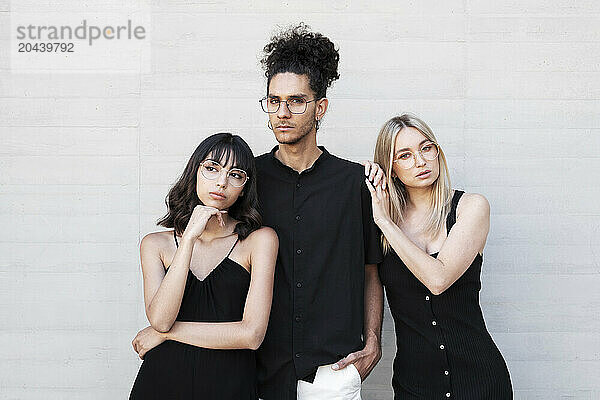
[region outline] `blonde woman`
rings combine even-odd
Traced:
[[[396,399],[512,399],[512,389],[509,373],[504,360],[486,328],[479,302],[480,276],[483,258],[482,254],[489,228],[489,204],[484,196],[452,189],[445,156],[433,133],[426,123],[413,115],[405,114],[388,120],[380,131],[377,141],[374,160],[387,173],[383,183],[375,186],[367,179],[372,198],[374,220],[381,230],[385,257],[379,268],[379,273],[394,320],[397,339],[397,346],[392,383]]]

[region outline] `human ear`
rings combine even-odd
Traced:
[[[328,99],[326,98],[322,98],[318,100],[317,100],[316,104],[315,113],[315,118],[316,120],[320,120],[323,118],[326,111],[328,107]]]

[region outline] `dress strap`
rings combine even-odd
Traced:
[[[177,248],[178,246],[178,242],[176,232],[174,228],[173,236],[174,234],[174,238],[176,245]]]
[[[237,243],[238,243],[239,239],[239,235],[238,235],[235,242],[229,251],[226,257],[224,258],[228,258],[229,256],[232,252]]]
[[[456,220],[456,213],[457,205],[461,197],[464,193],[464,191],[459,190],[455,190],[452,200],[451,207],[450,211],[447,217],[446,223],[447,229],[447,234],[449,234],[452,227],[455,224]]]

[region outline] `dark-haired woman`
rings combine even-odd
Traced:
[[[504,360],[486,328],[479,302],[480,276],[483,258],[482,254],[489,228],[489,204],[484,196],[452,189],[444,154],[427,124],[415,116],[406,114],[390,119],[382,128],[378,137],[375,152],[375,160],[387,174],[387,181],[374,187],[367,181],[372,197],[374,220],[382,231],[385,256],[379,267],[380,279],[384,286],[395,325],[397,346],[392,383],[396,399],[422,399],[505,400],[513,398],[509,373]]]
[[[129,399],[154,399],[253,400],[257,399],[254,350],[261,344],[265,334],[271,305],[274,270],[279,241],[273,229],[262,227],[257,209],[256,172],[253,155],[247,144],[237,135],[218,133],[204,140],[193,153],[184,171],[167,196],[168,213],[158,224],[173,230],[148,234],[141,242],[141,260],[143,276],[145,309],[150,325],[138,333],[132,343],[135,350],[143,360]]]

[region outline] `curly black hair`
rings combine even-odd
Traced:
[[[338,69],[339,53],[332,42],[320,33],[310,31],[310,27],[302,23],[284,30],[274,35],[271,40],[263,49],[264,56],[261,61],[267,80],[267,92],[272,77],[279,73],[289,72],[308,76],[310,86],[318,99],[326,97],[326,90],[339,76]]]

